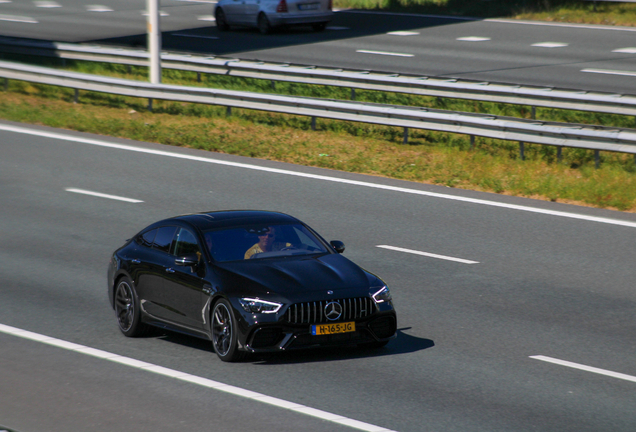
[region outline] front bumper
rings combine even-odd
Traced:
[[[265,324],[254,326],[246,337],[242,346],[243,350],[255,353],[323,347],[361,344],[386,341],[396,337],[397,327],[396,315],[394,311],[375,313],[363,320],[355,320],[356,331],[352,332],[328,335],[313,336],[310,330],[311,326],[306,324],[300,325],[293,325],[278,323]]]

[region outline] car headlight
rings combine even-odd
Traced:
[[[372,295],[373,300],[377,303],[390,302],[392,299],[389,288],[386,286],[382,286],[378,291],[373,294]],[[373,288],[374,291],[377,288]]]
[[[282,304],[280,303],[271,302],[253,298],[240,298],[239,301],[244,310],[249,313],[277,313],[282,306]]]

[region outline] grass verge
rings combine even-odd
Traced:
[[[562,0],[334,0],[334,6],[338,8],[349,8],[440,15],[461,16],[483,18],[507,18],[561,22],[629,26],[636,26],[636,4],[606,1]]]

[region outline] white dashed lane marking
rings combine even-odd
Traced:
[[[104,5],[87,5],[86,7],[87,11],[92,12],[111,12],[114,10]]]
[[[457,262],[465,264],[477,264],[480,262],[460,258],[452,257],[436,254],[420,251],[391,246],[385,245],[377,245],[376,247],[389,250],[418,255],[433,258],[451,261]]]
[[[461,37],[456,39],[459,41],[478,42],[485,41],[489,41],[492,39],[488,37],[468,36],[470,37]]]
[[[598,368],[558,359],[540,355],[530,356],[530,358],[567,367],[607,376],[627,381],[636,382],[636,376],[627,375],[627,374],[620,373]]]
[[[566,43],[554,42],[540,42],[542,43],[537,43],[531,45],[534,47],[551,48],[555,48],[566,47],[570,45]]]
[[[39,8],[58,8],[62,6],[58,3],[54,1],[34,1],[35,6]]]
[[[386,33],[389,35],[400,36],[412,36],[421,34],[419,32],[409,31],[392,31],[394,32],[390,32]]]
[[[107,194],[91,191],[81,189],[71,188],[64,189],[68,192],[76,193],[86,195],[103,198],[122,201],[126,202],[137,203],[141,203],[144,201],[135,199]]]
[[[386,52],[382,51],[362,50],[356,50],[356,52],[365,54],[380,55],[390,56],[405,57],[414,57],[414,55],[412,54],[404,53]]]
[[[25,23],[36,24],[39,22],[33,18],[25,16],[5,15],[0,15],[0,21],[18,22]]]
[[[580,72],[589,73],[605,74],[612,75],[629,76],[636,77],[636,71],[622,71],[614,70],[594,69],[584,69]]]
[[[614,50],[611,52],[618,53],[623,53],[632,54],[636,54],[636,47],[628,47],[626,48],[622,48]]]

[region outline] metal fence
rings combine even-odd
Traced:
[[[193,87],[158,84],[77,73],[0,61],[0,78],[73,88],[77,99],[80,90],[144,98],[216,105],[228,107],[228,114],[233,107],[312,117],[312,129],[317,118],[359,122],[404,128],[405,141],[410,128],[430,130],[513,141],[519,141],[522,159],[525,143],[533,143],[563,147],[590,149],[595,151],[597,166],[599,159],[599,151],[607,151],[636,154],[636,130],[587,125],[546,122],[516,118],[389,105],[299,97]]]

